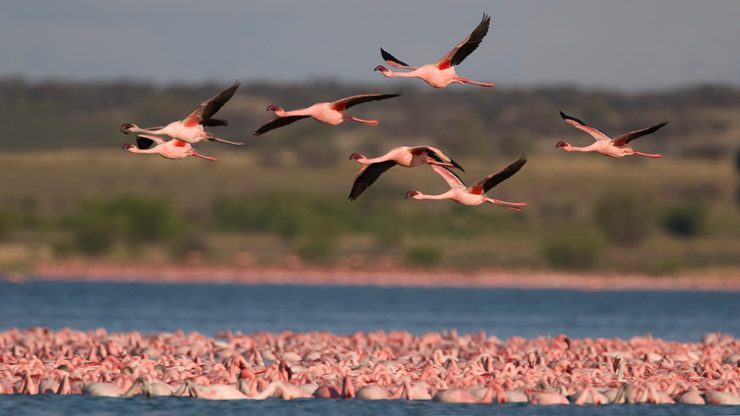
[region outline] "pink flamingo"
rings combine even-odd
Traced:
[[[191,112],[188,116],[181,120],[175,121],[163,126],[143,128],[131,123],[123,123],[120,129],[124,134],[135,133],[142,133],[158,135],[166,135],[172,138],[193,144],[206,140],[219,142],[232,145],[242,146],[244,143],[233,142],[219,138],[205,131],[203,127],[210,126],[220,126],[228,124],[226,120],[212,118],[220,109],[223,105],[231,99],[237,89],[240,85],[239,80],[230,87],[213,97],[203,102]]]
[[[403,77],[418,78],[435,88],[443,88],[453,83],[476,85],[486,87],[492,87],[496,84],[473,81],[456,75],[454,67],[459,64],[477,48],[488,32],[490,24],[490,17],[486,13],[473,32],[435,63],[424,65],[420,67],[412,67],[400,60],[381,48],[381,55],[388,65],[398,69],[410,70],[410,72],[394,72],[381,65],[377,66],[374,70],[380,71],[382,75],[389,78],[394,77]]]
[[[651,154],[640,152],[628,146],[631,141],[643,136],[653,133],[669,123],[663,122],[654,126],[626,133],[613,139],[596,129],[587,125],[583,121],[565,114],[561,111],[561,117],[569,124],[591,135],[596,140],[593,144],[583,147],[579,147],[573,146],[562,140],[557,142],[556,148],[561,148],[567,152],[597,152],[608,157],[617,158],[632,155],[643,156],[653,158],[662,158],[661,154]]]
[[[122,145],[122,149],[132,153],[147,154],[158,154],[164,158],[174,160],[183,159],[189,156],[193,156],[212,161],[218,160],[213,157],[203,155],[194,150],[189,143],[176,139],[166,141],[157,136],[145,135],[137,135],[137,146],[129,144]]]
[[[363,119],[345,114],[346,110],[356,105],[368,102],[384,100],[394,98],[400,96],[400,93],[393,94],[364,94],[348,97],[332,102],[327,102],[317,103],[305,108],[288,111],[274,104],[267,107],[266,111],[273,111],[277,117],[254,132],[255,137],[274,129],[288,125],[296,121],[310,117],[322,123],[332,125],[337,125],[346,120],[354,121],[362,124],[375,125],[380,123],[376,120],[371,120]]]
[[[450,199],[460,204],[468,206],[476,206],[487,202],[496,205],[505,207],[518,212],[528,205],[527,203],[509,202],[490,198],[485,195],[488,191],[500,183],[517,173],[525,164],[527,160],[523,154],[519,159],[500,171],[492,174],[482,179],[473,186],[467,187],[458,176],[451,171],[443,167],[437,166],[431,166],[450,186],[450,190],[442,194],[436,195],[425,195],[418,191],[410,191],[406,194],[406,198],[438,200]]]
[[[448,403],[491,403],[495,397],[496,389],[495,383],[490,383],[486,390],[485,396],[481,397],[475,395],[470,389],[464,388],[456,388],[438,391],[432,398],[433,401]]]
[[[351,191],[348,198],[354,201],[386,171],[396,165],[409,168],[425,164],[436,166],[442,166],[452,168],[457,168],[464,172],[464,169],[456,162],[443,153],[440,149],[429,146],[417,146],[413,147],[405,146],[392,149],[384,155],[376,158],[369,158],[359,153],[353,153],[349,158],[358,161],[362,166],[356,177]]]

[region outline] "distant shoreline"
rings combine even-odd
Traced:
[[[411,287],[462,287],[540,289],[573,289],[591,291],[635,290],[726,291],[740,292],[740,276],[652,276],[633,274],[628,275],[537,271],[528,272],[497,270],[483,270],[460,272],[445,270],[402,270],[398,268],[387,268],[375,271],[360,271],[347,268],[327,267],[261,267],[194,265],[124,265],[104,263],[69,263],[39,264],[29,275],[35,279],[55,281],[182,283],[232,283],[255,284],[310,285],[357,285]],[[12,275],[6,279],[12,281],[24,281],[24,276]]]

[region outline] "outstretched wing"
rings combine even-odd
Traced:
[[[484,14],[481,21],[474,31],[454,47],[435,64],[440,69],[444,69],[454,65],[458,65],[478,47],[488,32],[490,25],[490,16]]]
[[[393,67],[400,69],[414,70],[418,68],[410,66],[404,62],[396,58],[381,47],[381,53],[382,57],[387,64]]]
[[[497,185],[515,174],[526,164],[527,160],[526,156],[522,155],[519,159],[500,171],[487,176],[471,187],[471,189],[480,188],[484,194]]]
[[[162,138],[152,135],[141,134],[137,136],[136,140],[137,142],[137,147],[140,149],[148,149],[152,147],[156,144],[161,144],[165,142]]]
[[[384,100],[397,97],[401,95],[400,92],[393,94],[365,94],[353,96],[341,99],[332,103],[332,108],[337,111],[342,111],[356,105],[372,101],[377,101]]]
[[[311,116],[288,116],[284,117],[278,117],[262,126],[254,132],[254,136],[258,136],[267,132],[274,129],[288,125],[296,121],[306,118]]]
[[[465,185],[459,177],[453,172],[445,167],[436,165],[431,165],[432,169],[442,177],[451,189],[460,188],[465,188]]]
[[[593,137],[596,141],[605,140],[612,140],[609,137],[597,129],[594,128],[587,125],[582,121],[574,117],[568,115],[560,111],[561,117],[569,124],[587,133]]]
[[[369,187],[386,171],[397,164],[395,161],[390,160],[386,161],[363,166],[363,167],[358,174],[354,182],[350,193],[348,197],[349,200],[355,200]]]
[[[216,96],[209,99],[203,102],[190,113],[184,120],[187,125],[188,122],[209,125],[226,125],[226,120],[216,120],[210,124],[209,121],[212,116],[216,114],[224,104],[230,100],[240,85],[240,81],[236,81],[233,85],[220,93]]]
[[[429,146],[418,146],[410,149],[412,153],[419,150],[425,150],[428,156],[437,161],[441,163],[450,163],[456,168],[464,172],[465,172],[462,166],[448,156],[439,149],[435,147]]]
[[[638,130],[623,134],[614,139],[613,140],[613,144],[618,147],[624,146],[631,141],[643,136],[651,134],[668,124],[668,122],[662,122],[662,123],[655,125],[651,127]]]

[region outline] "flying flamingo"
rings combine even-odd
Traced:
[[[456,162],[450,158],[437,148],[429,146],[417,146],[413,147],[405,146],[392,149],[384,155],[379,157],[370,159],[359,153],[353,153],[349,158],[357,161],[363,165],[357,175],[348,198],[351,200],[355,200],[387,170],[397,165],[409,168],[425,164],[436,166],[442,166],[452,168],[457,168],[464,172],[464,169]]]
[[[220,109],[223,105],[231,99],[237,89],[240,85],[239,80],[230,87],[213,97],[203,102],[197,107],[184,119],[172,122],[165,126],[143,128],[131,123],[126,123],[122,124],[120,129],[124,134],[135,133],[142,133],[160,135],[165,135],[188,143],[193,144],[206,140],[241,146],[245,143],[234,142],[219,138],[205,131],[203,127],[210,126],[216,126],[229,125],[226,120],[212,118]]]
[[[305,108],[290,111],[286,111],[282,108],[274,104],[267,107],[266,111],[273,111],[277,117],[272,121],[262,126],[254,132],[254,136],[258,136],[276,128],[282,127],[305,118],[312,117],[319,122],[332,125],[337,125],[346,120],[349,120],[370,125],[376,125],[380,123],[376,120],[367,120],[345,114],[346,110],[356,105],[372,101],[386,100],[400,96],[400,92],[393,94],[363,94],[345,98],[332,102],[317,103]]]
[[[464,78],[456,75],[454,67],[459,64],[476,49],[488,32],[490,24],[490,17],[486,13],[473,32],[435,63],[424,65],[420,67],[412,67],[400,60],[381,48],[381,55],[388,65],[398,69],[410,70],[410,72],[394,72],[381,65],[377,66],[374,70],[379,71],[386,77],[402,77],[419,78],[434,88],[443,88],[453,83],[477,85],[487,87],[492,87],[496,84],[479,82]]]
[[[567,123],[589,134],[596,140],[591,146],[579,147],[573,146],[562,140],[557,142],[556,148],[561,148],[567,152],[597,152],[610,157],[617,158],[632,155],[643,156],[653,158],[662,158],[661,154],[650,154],[640,152],[628,146],[631,141],[643,136],[653,133],[669,123],[663,122],[654,126],[626,133],[613,139],[596,129],[587,125],[579,119],[569,116],[561,111],[560,115]]]
[[[487,176],[476,183],[475,185],[467,187],[458,176],[444,167],[432,165],[432,168],[450,185],[450,190],[442,194],[436,195],[426,195],[416,191],[410,191],[406,194],[406,198],[440,200],[450,199],[460,204],[470,206],[476,206],[488,202],[492,204],[502,206],[518,212],[529,204],[525,203],[508,202],[490,198],[485,195],[488,191],[500,183],[517,173],[525,164],[527,160],[524,154],[519,159],[500,171]]]
[[[158,154],[164,158],[173,160],[182,159],[190,156],[194,156],[211,161],[216,161],[217,159],[213,157],[203,155],[194,150],[189,143],[176,139],[166,141],[158,136],[143,135],[137,135],[137,146],[130,144],[126,144],[122,146],[122,150],[127,150],[132,153],[149,154]]]

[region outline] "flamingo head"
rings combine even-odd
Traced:
[[[362,154],[355,152],[356,153],[352,153],[349,158],[351,160],[359,160],[365,158]]]
[[[420,192],[416,191],[408,191],[405,196],[406,199],[410,198],[414,198],[416,196],[420,194]]]
[[[555,147],[558,148],[562,148],[568,146],[570,146],[570,144],[562,140],[561,140],[557,142]]]
[[[129,150],[135,147],[134,145],[130,144],[124,144],[122,147],[123,150]]]
[[[278,106],[274,104],[270,104],[266,109],[266,111],[270,111],[275,112],[279,111],[281,108]]]
[[[137,126],[131,123],[125,123],[121,125],[120,130],[121,132],[125,134],[129,134],[130,132],[129,130],[134,127],[136,127]]]
[[[380,71],[383,75],[388,76],[388,75],[391,71],[387,68],[381,65],[379,65],[374,68],[374,71]]]

